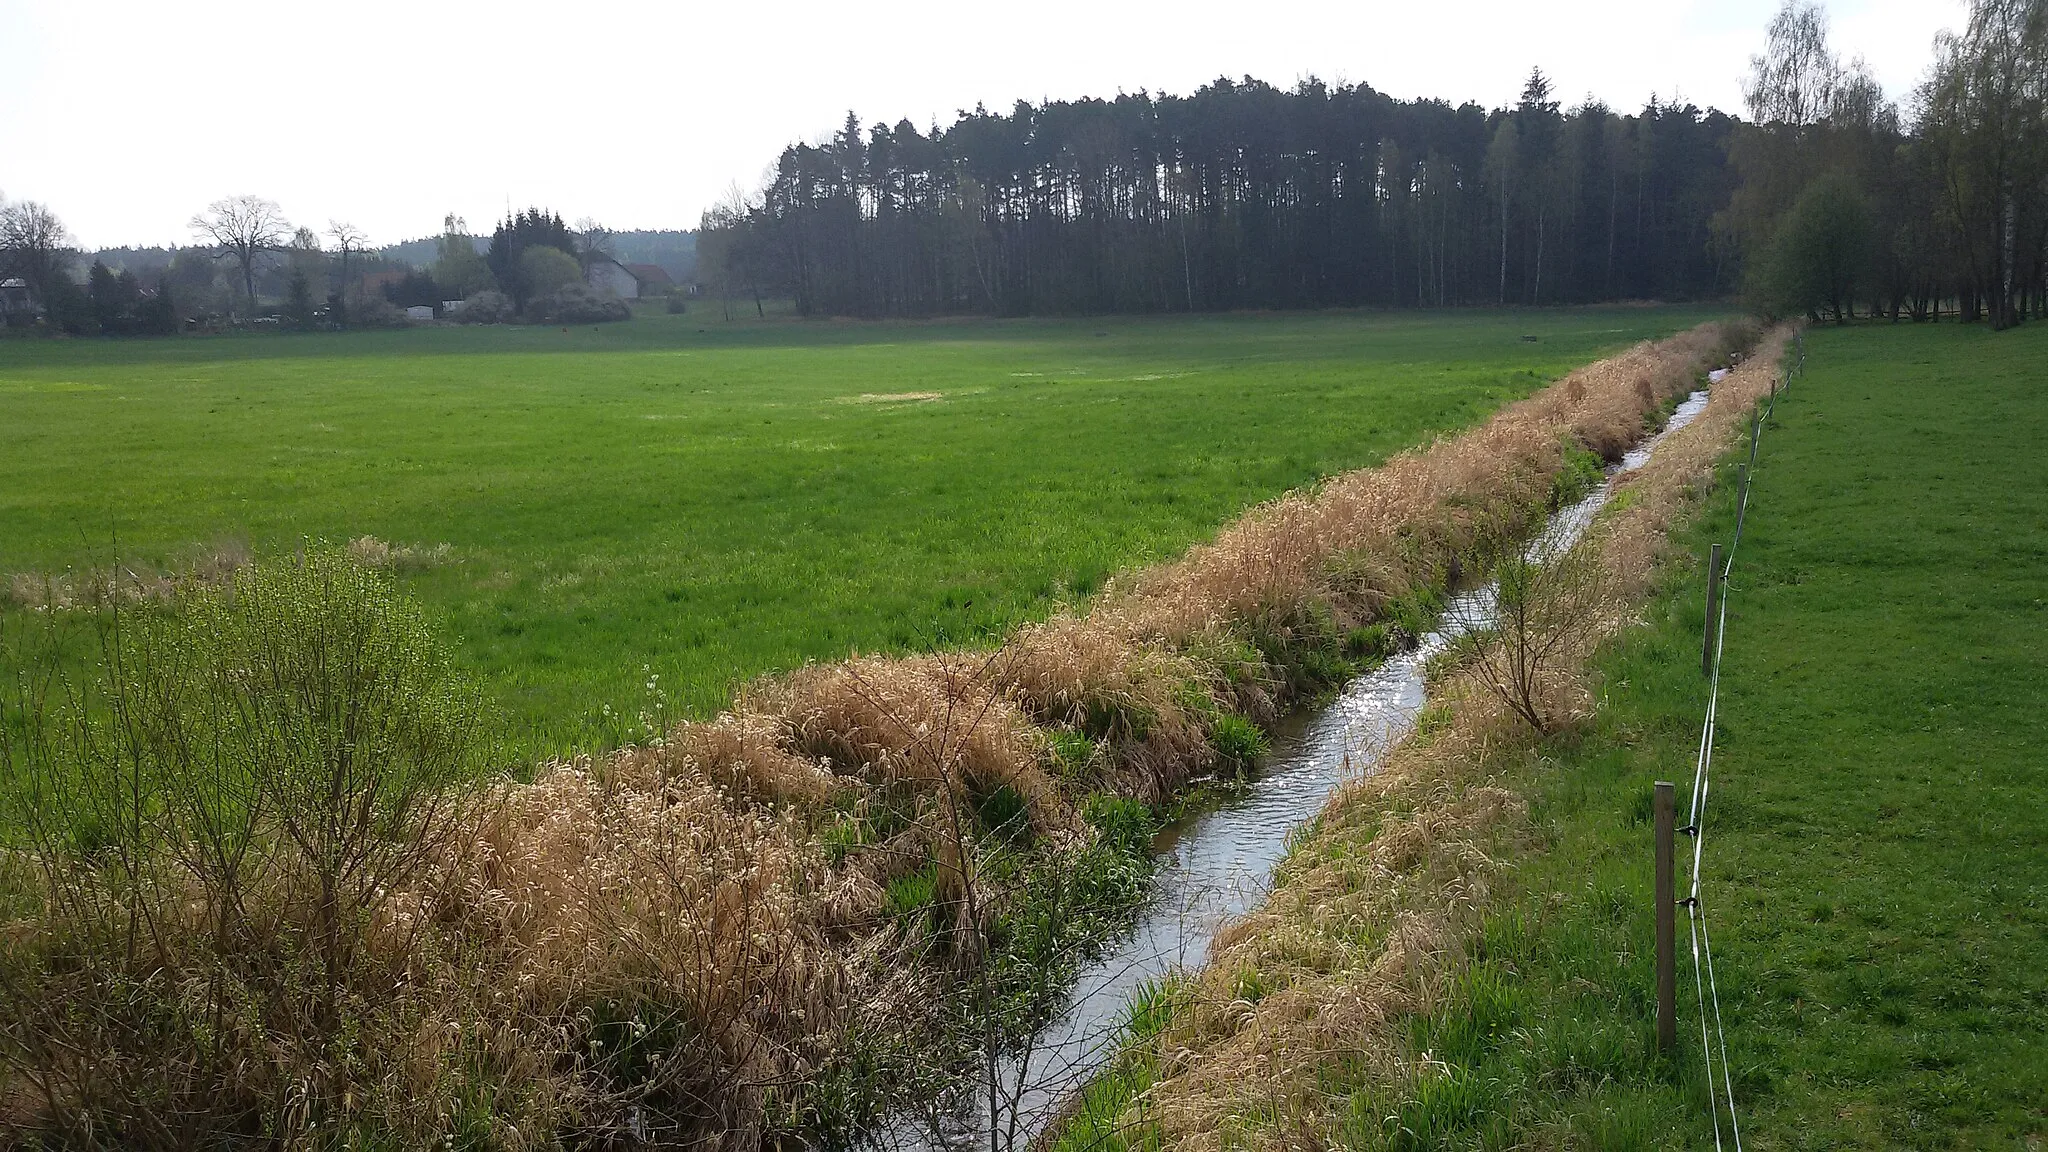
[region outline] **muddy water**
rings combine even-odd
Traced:
[[[1461,623],[1483,618],[1494,591],[1489,585],[1454,597],[1438,630],[1345,687],[1335,700],[1284,729],[1248,786],[1226,803],[1163,830],[1156,845],[1161,857],[1152,895],[1129,934],[1083,972],[1064,1011],[1039,1038],[1028,1059],[1018,1057],[1003,1069],[995,1128],[1002,1134],[992,1142],[987,1091],[978,1092],[974,1114],[958,1117],[941,1133],[910,1139],[902,1127],[885,1134],[883,1142],[893,1147],[1020,1147],[1050,1121],[1063,1103],[1114,1053],[1117,1027],[1134,992],[1178,968],[1200,966],[1217,929],[1260,903],[1296,829],[1316,815],[1334,789],[1348,779],[1372,771],[1385,751],[1407,735],[1425,701],[1424,664],[1465,630]],[[1664,436],[1690,422],[1706,404],[1707,392],[1698,390],[1677,408],[1664,430],[1627,454],[1602,485],[1581,501],[1554,514],[1530,547],[1531,559],[1563,551],[1579,538],[1611,495],[1614,476],[1641,466]]]

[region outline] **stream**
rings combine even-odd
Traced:
[[[1129,932],[1083,970],[1063,1010],[1045,1029],[1027,1057],[1011,1057],[1003,1066],[1003,1139],[991,1142],[986,1089],[976,1093],[973,1112],[953,1118],[937,1135],[899,1122],[876,1134],[878,1146],[896,1148],[1022,1147],[1054,1119],[1060,1109],[1114,1054],[1127,1006],[1140,988],[1179,969],[1200,967],[1217,930],[1261,903],[1296,830],[1315,816],[1340,784],[1372,771],[1385,753],[1408,734],[1426,701],[1423,674],[1426,662],[1484,617],[1495,590],[1491,584],[1452,596],[1436,631],[1348,684],[1328,705],[1298,715],[1275,735],[1272,747],[1243,789],[1219,805],[1163,829],[1154,845],[1159,858],[1151,895]],[[1615,476],[1642,466],[1663,438],[1690,422],[1705,406],[1708,394],[1701,389],[1680,403],[1662,430],[1629,452],[1590,495],[1554,514],[1528,548],[1531,560],[1559,553],[1576,542],[1611,496]]]

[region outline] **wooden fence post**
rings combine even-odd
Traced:
[[[1655,971],[1657,1011],[1657,1042],[1660,1052],[1670,1053],[1676,1045],[1675,905],[1674,829],[1675,821],[1675,788],[1672,782],[1659,781],[1654,784],[1655,864]]]
[[[1721,595],[1721,579],[1723,546],[1717,543],[1711,547],[1706,595],[1706,613],[1703,637],[1702,670],[1704,675],[1713,675],[1718,635],[1718,612]]]

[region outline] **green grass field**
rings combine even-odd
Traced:
[[[1808,365],[1767,430],[1733,585],[1706,856],[1706,896],[1744,1141],[1750,1148],[2039,1148],[2048,1142],[2048,620],[2048,408],[2041,390],[2048,328],[1999,333],[1947,325],[1813,331]],[[1680,1059],[1651,1057],[1650,781],[1689,782],[1705,692],[1699,669],[1702,586],[1696,566],[1604,660],[1603,708],[1589,733],[1545,749],[1521,782],[1533,798],[1539,841],[1513,861],[1518,897],[1490,923],[1478,969],[1434,1020],[1416,1022],[1418,1046],[1466,1037],[1458,1055],[1484,1106],[1444,1118],[1434,1146],[1706,1146],[1710,1140],[1684,917],[1680,914]],[[1731,536],[1733,499],[1726,485],[1683,540],[1696,553]]]
[[[1577,364],[1708,317],[1697,310],[1643,308],[1423,315],[1334,314],[907,324],[723,323],[714,304],[597,329],[441,329],[334,336],[0,343],[0,576],[124,562],[164,565],[225,540],[263,551],[368,536],[442,556],[400,578],[444,620],[461,656],[501,706],[518,755],[592,748],[633,736],[632,717],[655,704],[676,715],[714,711],[744,678],[849,651],[906,650],[977,641],[1096,589],[1107,574],[1177,553],[1249,504],[1465,424]]]

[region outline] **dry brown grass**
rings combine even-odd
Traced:
[[[899,393],[862,393],[856,396],[840,398],[841,402],[867,404],[897,404],[936,401],[945,398],[943,393],[927,391],[914,391]]]
[[[1318,1069],[1340,1062],[1397,1085],[1422,1073],[1403,1057],[1406,1017],[1428,1012],[1464,959],[1501,876],[1500,847],[1522,830],[1523,800],[1494,783],[1500,755],[1527,747],[1534,735],[1500,696],[1467,674],[1454,673],[1438,686],[1439,701],[1422,733],[1397,747],[1376,772],[1334,795],[1310,836],[1295,849],[1266,905],[1221,932],[1206,967],[1194,976],[1181,1010],[1155,1043],[1160,1079],[1132,1108],[1128,1123],[1157,1127],[1164,1146],[1193,1149],[1302,1147],[1326,1142],[1336,1125],[1316,1087]],[[1622,481],[1630,495],[1579,545],[1597,556],[1607,575],[1602,609],[1576,640],[1574,667],[1549,677],[1556,698],[1584,697],[1577,676],[1603,636],[1626,625],[1664,555],[1666,532],[1711,479],[1712,470],[1769,388],[1788,331],[1771,332],[1750,359],[1716,386],[1705,412],[1663,442],[1651,462]]]
[[[169,602],[196,588],[220,588],[251,563],[253,556],[246,542],[226,540],[191,548],[164,568],[124,561],[103,567],[52,573],[17,572],[9,575],[0,597],[13,606],[34,611],[61,612],[110,606]]]
[[[714,780],[639,756],[620,757],[601,775],[587,764],[557,765],[530,785],[508,786],[477,812],[471,832],[434,886],[419,893],[417,914],[456,929],[491,996],[469,1024],[493,1031],[486,1050],[550,1071],[583,1126],[601,1132],[625,1126],[628,1111],[667,1134],[726,1132],[741,1146],[757,1144],[770,1118],[762,1112],[769,1087],[792,1085],[813,1070],[850,999],[848,955],[828,931],[835,905],[872,906],[871,894],[844,890],[799,822],[733,803]],[[650,1034],[663,1042],[659,1063],[639,1076],[622,1076],[618,1048]],[[593,1005],[611,1005],[616,1028],[591,1027]]]
[[[445,542],[433,545],[394,545],[368,534],[351,540],[346,547],[349,554],[365,566],[373,569],[401,572],[415,572],[451,563],[456,556],[453,547]]]
[[[188,548],[162,566],[122,562],[98,568],[50,573],[19,572],[6,575],[0,601],[35,611],[71,611],[119,604],[168,603],[196,589],[219,588],[252,563],[255,556],[246,541],[224,540]],[[451,563],[457,558],[451,545],[395,545],[367,535],[348,541],[344,551],[367,568],[391,572],[416,572]]]
[[[1687,428],[1665,440],[1648,463],[1620,479],[1616,495],[1626,494],[1625,507],[1607,521],[1603,540],[1609,566],[1630,601],[1642,595],[1666,553],[1666,530],[1703,488],[1711,486],[1714,469],[1732,438],[1742,433],[1759,403],[1770,397],[1785,343],[1790,339],[1791,328],[1772,329],[1749,356],[1716,386],[1710,404]]]

